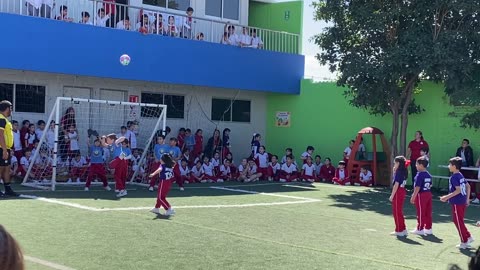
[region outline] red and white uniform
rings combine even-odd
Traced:
[[[203,180],[204,174],[203,168],[202,167],[198,168],[199,167],[195,166],[193,168],[192,166],[191,172],[192,176],[194,176],[201,179],[202,180]],[[194,181],[198,181],[197,179],[192,177],[193,180],[194,178]]]
[[[273,179],[278,181],[279,179],[279,175],[281,168],[281,166],[277,161],[274,165],[271,161],[269,164],[268,171],[268,177],[272,177]]]
[[[220,168],[220,176],[224,181],[228,180],[232,178],[232,174],[230,166],[221,165]]]
[[[70,161],[71,171],[71,175],[78,178],[82,177],[85,173],[87,169],[87,167],[84,167],[88,164],[83,156],[78,160],[75,158],[74,158]]]
[[[246,173],[244,174],[248,173],[246,171],[246,169],[243,164],[240,164],[238,167],[238,172],[239,174]]]
[[[348,148],[345,148],[344,153],[344,159],[343,159],[347,164],[352,150],[350,147],[346,147]]]
[[[297,168],[293,163],[289,165],[286,163],[281,166],[280,177],[279,175],[280,180],[285,180],[289,182],[293,180],[296,180],[297,176]]]
[[[315,165],[313,164],[308,165],[310,164],[305,163],[302,167],[303,172],[302,179],[303,179],[307,180],[311,182],[314,182],[316,177],[315,176]]]
[[[373,184],[373,176],[371,172],[372,171],[367,170],[365,174],[361,172],[360,172],[358,180],[355,182],[363,186],[369,186]]]
[[[269,168],[268,160],[269,158],[268,153],[264,152],[263,154],[257,153],[254,157],[258,166],[257,171],[258,169],[258,173],[262,173],[263,177],[264,176],[268,175],[268,166]]]
[[[214,173],[214,167],[212,163],[210,162],[206,163],[205,162],[202,166],[202,168],[204,172],[205,177],[207,180],[216,181],[217,181],[217,178]]]
[[[248,168],[249,168],[247,172],[247,177],[251,177],[253,175],[258,173],[258,167],[255,165],[252,166],[251,164]]]
[[[349,185],[350,183],[350,179],[348,173],[348,171],[344,168],[345,169],[341,169],[337,168],[337,169],[335,172],[335,176],[333,179],[334,182],[341,185]]]
[[[213,166],[214,168],[214,175],[216,175],[216,176],[220,174],[220,168],[221,162],[220,164],[220,159],[211,158],[210,162]]]
[[[325,181],[331,182],[335,176],[336,168],[330,165],[328,167],[327,165],[323,165],[320,170],[320,173],[319,178]]]
[[[192,180],[190,172],[190,168],[189,170],[188,166],[182,167],[184,166],[179,166],[180,175],[181,181],[185,182],[186,181],[190,181]]]

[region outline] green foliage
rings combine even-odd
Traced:
[[[406,105],[409,113],[419,113],[423,109],[412,99],[419,81],[428,79],[438,82],[445,82],[447,95],[462,90],[467,85],[471,85],[476,63],[480,63],[479,54],[479,38],[480,0],[436,0],[432,1],[364,0],[355,1],[337,0],[320,0],[313,4],[316,11],[316,20],[323,20],[332,24],[314,38],[314,42],[323,50],[317,57],[321,64],[327,64],[332,72],[339,72],[338,85],[348,86],[345,95],[350,98],[351,105],[369,110],[373,114],[383,114],[399,111]]]

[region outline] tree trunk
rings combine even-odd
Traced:
[[[398,109],[392,109],[392,131],[390,140],[391,148],[392,161],[394,160],[394,156],[395,158],[398,154],[398,142],[399,122],[399,118]]]
[[[408,109],[412,101],[413,97],[413,93],[415,85],[418,79],[418,75],[417,75],[410,77],[407,82],[403,91],[404,91],[404,98],[402,106],[401,120],[400,139],[400,148],[399,150],[402,155],[406,155],[407,141],[406,143],[407,138],[408,116],[409,116],[408,111]]]

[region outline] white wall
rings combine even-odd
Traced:
[[[254,131],[265,135],[266,125],[266,93],[213,88],[182,85],[172,85],[155,83],[128,81],[88,77],[81,77],[55,74],[5,70],[0,69],[0,83],[14,83],[40,85],[46,86],[46,114],[41,114],[14,112],[12,119],[20,122],[26,119],[36,122],[41,119],[46,121],[55,102],[57,96],[64,96],[64,93],[73,93],[77,91],[78,97],[85,97],[90,93],[91,99],[100,99],[100,89],[122,90],[126,92],[125,101],[129,100],[127,95],[136,95],[141,96],[141,92],[156,92],[177,95],[185,95],[185,119],[167,119],[167,125],[171,127],[172,131],[171,135],[176,136],[180,127],[190,128],[193,132],[200,127],[204,132],[205,145],[216,127],[221,131],[227,127],[232,130],[231,137],[232,149],[236,162],[241,158],[249,155],[251,138]],[[251,123],[243,123],[210,121],[212,97],[233,99],[238,92],[237,100],[251,100]],[[77,90],[72,90],[72,87],[82,88],[82,93]]]

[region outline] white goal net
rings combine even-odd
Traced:
[[[98,100],[75,98],[58,97],[43,130],[38,129],[31,136],[27,134],[26,139],[29,145],[24,151],[23,157],[18,162],[20,171],[24,177],[23,185],[39,188],[55,190],[56,185],[85,185],[89,172],[91,159],[99,160],[99,151],[93,151],[97,155],[93,155],[92,150],[98,137],[113,133],[128,139],[133,156],[129,163],[127,182],[142,182],[146,183],[152,162],[152,150],[156,137],[164,131],[166,126],[166,105]],[[108,165],[112,157],[108,148],[103,148],[101,156],[108,181],[113,181],[113,172]],[[96,175],[90,175],[90,179],[93,185],[101,183]]]

